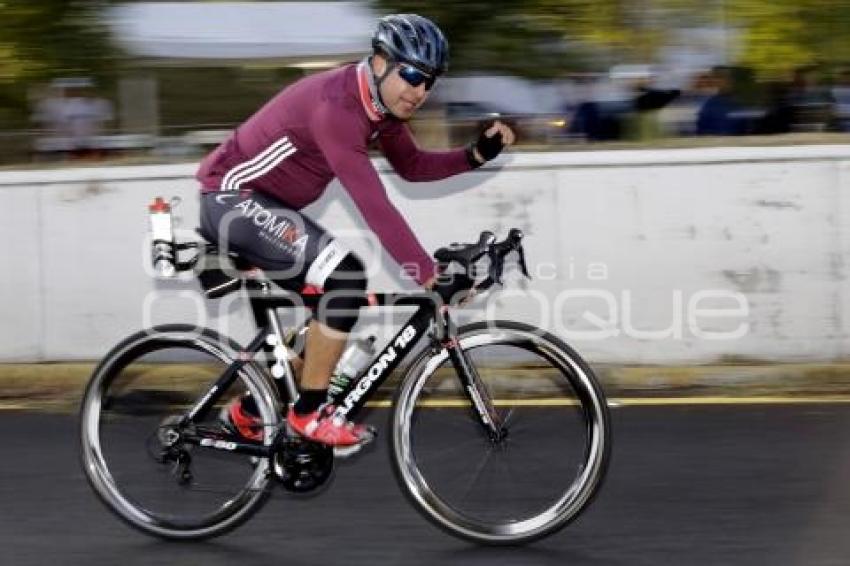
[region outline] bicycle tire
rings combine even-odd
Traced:
[[[523,349],[539,355],[558,371],[547,373],[565,378],[576,397],[575,408],[569,408],[571,420],[584,420],[587,436],[575,481],[559,492],[554,502],[533,515],[520,519],[490,519],[473,515],[448,496],[458,475],[464,472],[465,461],[480,444],[486,446],[487,440],[462,441],[459,446],[465,450],[461,457],[448,460],[449,451],[443,446],[451,441],[460,441],[457,427],[449,435],[443,431],[435,442],[419,439],[414,429],[430,421],[436,427],[446,426],[447,415],[460,423],[466,433],[464,421],[471,423],[475,420],[470,402],[465,402],[467,416],[463,417],[450,407],[443,409],[443,415],[429,416],[428,411],[448,402],[439,398],[450,379],[459,380],[453,369],[442,372],[452,374],[451,378],[440,377],[438,369],[448,359],[447,350],[424,350],[410,366],[396,392],[390,427],[390,451],[395,473],[403,491],[417,510],[438,527],[460,538],[487,545],[512,545],[530,542],[552,534],[566,526],[585,509],[599,490],[607,469],[611,447],[611,431],[610,416],[604,394],[592,370],[575,351],[556,337],[530,325],[507,321],[490,321],[461,326],[458,331],[458,345],[468,353],[484,347],[521,345]],[[509,417],[520,407],[529,407],[531,425],[550,419],[534,404],[541,402],[533,399],[517,400],[519,394],[509,393],[514,385],[500,385],[512,399],[504,399],[504,406],[511,407]],[[436,445],[447,454],[428,470],[423,452]],[[506,490],[497,488],[495,498],[478,497],[482,506],[495,504],[509,496]],[[436,402],[426,398],[425,386],[430,380]],[[504,453],[514,451],[516,445],[507,444]],[[542,371],[531,369],[525,372],[542,376]],[[516,476],[510,465],[506,465],[510,477]],[[486,464],[492,457],[492,452],[481,461]],[[476,489],[474,477],[468,489]],[[575,428],[580,431],[583,425],[580,421]],[[544,469],[550,458],[545,456]],[[533,489],[541,490],[535,482]],[[553,411],[561,411],[555,404]]]
[[[93,372],[82,399],[80,413],[80,435],[81,461],[87,480],[99,498],[109,510],[132,527],[153,536],[173,540],[198,540],[222,535],[241,525],[262,507],[270,494],[269,459],[258,459],[244,488],[218,511],[200,520],[182,518],[178,516],[164,516],[148,509],[128,493],[128,487],[117,481],[103,452],[101,433],[109,414],[104,414],[104,396],[107,394],[107,406],[113,402],[108,396],[110,385],[135,361],[166,346],[182,347],[209,355],[224,367],[230,364],[242,349],[238,343],[210,329],[202,329],[189,325],[174,324],[154,327],[130,336],[110,350]],[[260,414],[269,430],[277,426],[281,415],[274,386],[255,363],[246,363],[240,370],[240,379],[254,396]],[[263,441],[268,445],[273,440],[270,432]]]

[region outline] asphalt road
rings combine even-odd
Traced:
[[[368,455],[339,467],[333,485],[318,498],[294,499],[280,491],[253,520],[227,536],[204,543],[166,543],[137,533],[114,518],[91,493],[78,464],[76,417],[0,411],[0,437],[4,453],[0,472],[0,564],[18,565],[69,564],[205,564],[270,564],[527,565],[842,565],[850,564],[850,404],[659,407],[626,407],[614,409],[614,455],[607,481],[595,502],[575,523],[548,539],[520,548],[482,548],[457,540],[433,527],[408,505],[394,480],[383,441]],[[386,412],[376,411],[376,422],[384,427]]]

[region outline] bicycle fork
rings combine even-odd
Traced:
[[[451,362],[474,409],[480,423],[488,437],[495,444],[501,442],[507,437],[508,432],[501,416],[498,412],[493,398],[467,353],[462,349],[457,338],[456,327],[445,309],[442,314],[445,336],[441,346],[446,348]]]

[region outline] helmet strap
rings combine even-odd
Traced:
[[[387,63],[385,70],[380,76],[376,76],[374,69],[372,65],[374,55],[370,55],[367,59],[366,63],[369,71],[367,75],[371,96],[382,113],[389,116],[394,116],[390,111],[383,101],[380,91],[380,85],[388,78],[390,74],[395,68],[397,64],[394,60],[386,57]]]

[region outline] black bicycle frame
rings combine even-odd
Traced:
[[[432,346],[446,347],[450,359],[484,426],[491,438],[500,438],[503,433],[500,420],[468,357],[457,344],[455,326],[446,307],[431,292],[414,293],[385,293],[372,295],[372,306],[417,306],[416,310],[395,336],[376,356],[364,372],[333,397],[336,414],[348,419],[359,411],[392,372],[406,357],[426,333]],[[237,359],[233,362],[181,420],[182,438],[187,442],[210,448],[267,457],[273,455],[274,447],[255,442],[247,442],[221,434],[205,435],[192,430],[188,425],[203,418],[236,380],[239,370],[247,363],[254,361],[257,353],[264,349],[270,354],[273,350],[266,338],[271,334],[280,336],[280,328],[275,309],[304,307],[314,310],[321,307],[322,295],[269,295],[267,286],[252,282],[250,303],[259,332],[246,348],[238,353]]]

